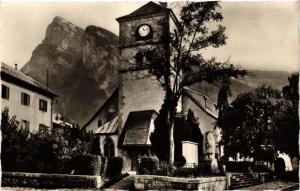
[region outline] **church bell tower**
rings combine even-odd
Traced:
[[[145,52],[145,49],[158,48],[163,55],[168,52],[169,45],[166,39],[170,35],[170,31],[176,30],[179,26],[178,21],[172,10],[150,1],[150,2],[131,13],[125,16],[116,19],[119,23],[119,47],[122,60],[120,64],[119,71],[121,76],[120,99],[120,113],[122,116],[122,127],[129,112],[133,111],[150,110],[159,111],[164,99],[164,93],[162,89],[155,80],[148,77],[143,77],[147,69],[139,67],[145,57],[142,52]]]

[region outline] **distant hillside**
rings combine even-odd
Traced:
[[[22,69],[23,72],[31,76],[42,83],[46,85],[46,71],[49,70],[49,87],[55,91],[60,96],[58,102],[54,106],[55,111],[59,112],[67,117],[75,120],[81,125],[86,122],[91,115],[94,114],[116,87],[118,83],[118,71],[117,69],[119,61],[118,44],[118,39],[116,35],[102,28],[93,26],[89,26],[84,30],[64,19],[56,16],[47,28],[46,34],[44,40],[34,50],[30,59]]]
[[[269,71],[253,70],[249,70],[247,75],[244,78],[231,80],[232,84],[231,85],[232,96],[229,100],[235,99],[235,98],[238,94],[250,91],[255,88],[263,85],[270,86],[277,89],[282,89],[282,87],[288,84],[288,78],[291,74],[292,73],[281,71]],[[204,83],[206,84],[197,84],[192,86],[192,89],[205,93],[215,102],[217,102],[217,97],[219,89],[219,87],[215,85],[208,84]]]

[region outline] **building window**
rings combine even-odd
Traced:
[[[26,120],[21,120],[21,128],[24,129],[24,130],[29,132],[30,126],[30,122]]]
[[[102,122],[99,118],[98,123],[98,127],[101,127],[102,126]]]
[[[136,63],[142,63],[143,61],[144,56],[142,52],[137,52],[137,54],[135,56]]]
[[[30,96],[29,95],[25,93],[21,93],[21,104],[23,105],[30,106]]]
[[[104,156],[110,158],[110,157],[114,157],[115,155],[115,150],[113,141],[110,137],[106,137],[106,138],[104,142]]]
[[[2,98],[7,99],[8,101],[9,97],[9,87],[8,87],[4,85],[2,85]]]
[[[47,112],[47,101],[46,101],[42,99],[40,99],[39,102],[39,109],[42,111]]]

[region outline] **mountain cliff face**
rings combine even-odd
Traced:
[[[49,72],[48,83],[50,88],[59,95],[58,101],[54,106],[54,110],[61,113],[67,117],[76,120],[81,125],[86,122],[91,115],[94,114],[116,87],[118,83],[118,65],[119,61],[118,44],[118,39],[116,35],[102,28],[93,26],[89,26],[84,30],[64,19],[60,17],[55,17],[52,22],[47,28],[46,34],[44,40],[34,50],[30,59],[22,69],[23,72],[31,76],[42,83],[47,84],[47,69]]]

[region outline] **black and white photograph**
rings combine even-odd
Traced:
[[[19,191],[132,190],[197,190],[214,191],[237,190],[271,190],[284,191],[299,190],[299,55],[300,1],[111,1],[33,0],[29,1],[5,0],[0,3],[1,114],[1,191]]]

